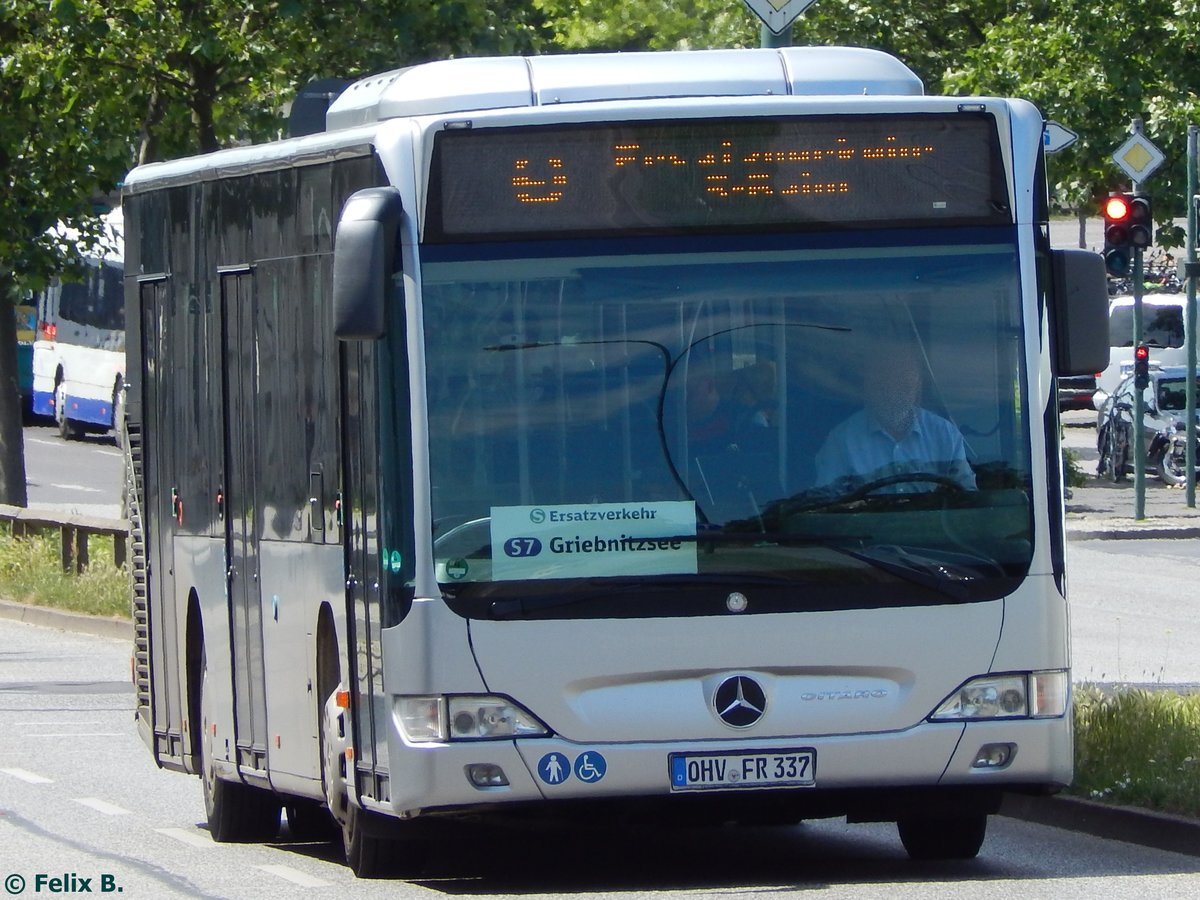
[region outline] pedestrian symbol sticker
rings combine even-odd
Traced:
[[[606,761],[600,753],[593,751],[588,751],[583,753],[575,760],[574,769],[575,776],[583,783],[588,784],[597,782],[604,777],[606,770]]]
[[[537,766],[539,775],[544,782],[551,785],[561,784],[569,778],[571,773],[570,762],[566,756],[557,752],[552,752],[542,757]]]

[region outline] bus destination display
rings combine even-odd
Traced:
[[[448,129],[436,135],[427,218],[426,241],[464,241],[517,237],[699,231],[725,229],[1008,224],[1011,220],[993,120],[982,113],[691,120],[486,129]]]

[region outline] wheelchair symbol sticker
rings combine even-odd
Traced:
[[[600,753],[593,751],[586,751],[576,758],[574,765],[574,774],[582,783],[589,784],[597,782],[603,778],[606,772],[606,761]]]
[[[554,785],[563,783],[570,777],[571,771],[569,758],[563,754],[552,752],[542,757],[537,766],[539,777],[547,784]]]

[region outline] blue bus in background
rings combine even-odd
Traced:
[[[36,331],[32,352],[32,413],[54,418],[64,439],[77,439],[86,432],[118,434],[124,401],[125,367],[125,315],[123,289],[123,267],[120,210],[105,216],[107,235],[99,253],[85,259],[82,277],[69,281],[56,278],[47,289],[37,294]]]

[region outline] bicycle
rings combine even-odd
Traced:
[[[1129,471],[1132,455],[1133,426],[1130,406],[1126,403],[1117,403],[1111,410],[1098,438],[1100,457],[1096,476],[1107,478],[1115,483],[1124,481]]]

